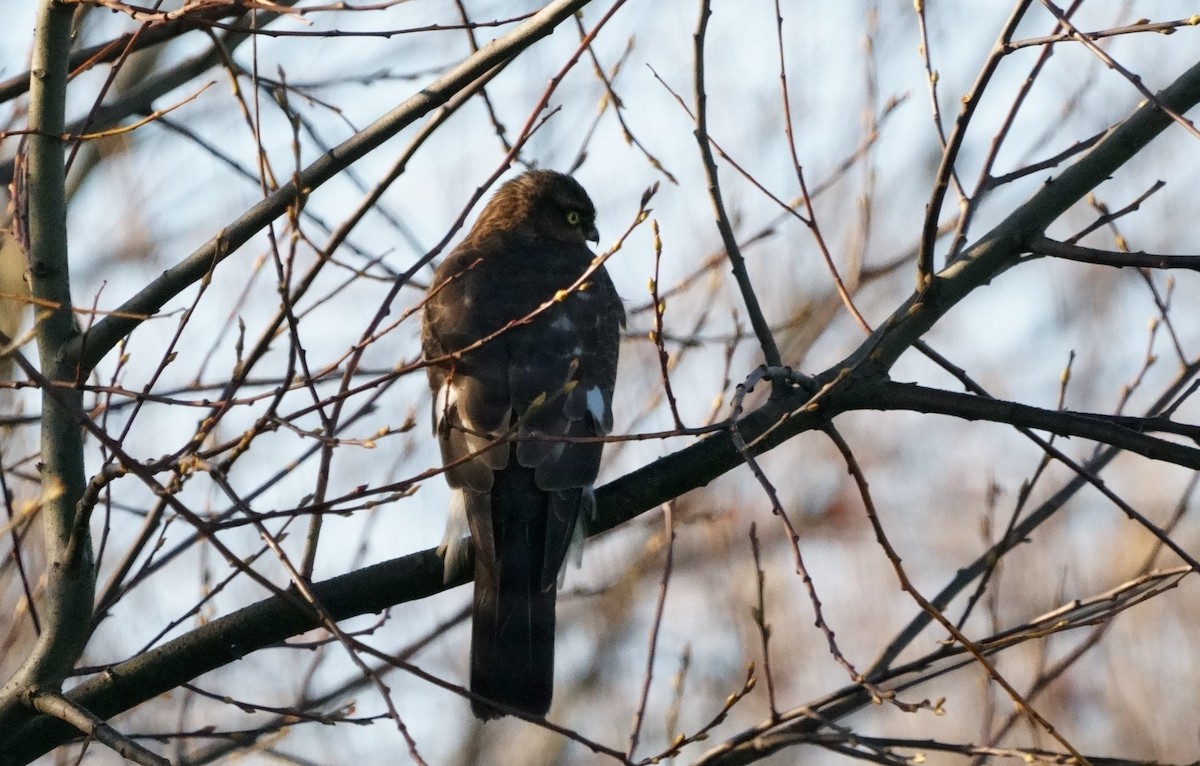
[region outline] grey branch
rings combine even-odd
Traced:
[[[125,759],[144,766],[170,766],[170,762],[121,734],[113,728],[86,709],[60,694],[54,693],[38,693],[32,698],[33,706],[41,712],[67,723],[89,737],[112,749]]]
[[[492,68],[516,55],[553,31],[557,25],[587,4],[590,0],[556,0],[511,32],[492,41],[398,106],[300,171],[295,178],[253,206],[189,256],[170,268],[126,302],[113,314],[100,321],[72,348],[85,375],[124,337],[143,321],[184,290],[202,279],[222,261],[301,199],[414,122],[445,103]]]
[[[51,307],[40,317],[35,333],[42,373],[51,380],[68,381],[67,388],[44,387],[41,391],[41,518],[47,566],[44,603],[38,607],[44,622],[33,649],[0,690],[0,732],[30,712],[28,706],[34,692],[56,692],[81,655],[87,639],[95,588],[95,575],[88,515],[80,503],[85,487],[83,437],[74,413],[82,401],[81,390],[68,382],[75,380],[74,357],[63,350],[79,336],[71,305],[62,127],[64,123],[72,15],[71,7],[54,2],[42,2],[39,9],[33,50],[29,116],[27,201],[29,275],[33,296]]]
[[[1137,252],[1110,251],[1065,243],[1042,236],[1038,236],[1029,240],[1026,248],[1029,253],[1038,256],[1050,256],[1074,261],[1114,267],[1133,267],[1153,269],[1182,269],[1200,271],[1200,256],[1188,255],[1172,255]]]

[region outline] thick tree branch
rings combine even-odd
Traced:
[[[968,395],[879,380],[864,382],[823,402],[819,412],[805,408],[811,396],[800,388],[790,389],[738,422],[739,430],[758,455],[805,431],[821,427],[829,416],[856,409],[904,409],[1019,425],[1098,440],[1157,459],[1200,468],[1200,450],[1147,436],[1087,414],[1041,409]],[[74,689],[68,697],[104,719],[123,712],[204,673],[319,626],[321,618],[291,593],[270,597],[210,623],[160,647],[118,665]],[[589,533],[596,534],[613,528],[669,500],[704,485],[744,462],[729,433],[720,432],[610,483],[597,492],[598,515]],[[467,582],[463,575],[444,585],[442,562],[433,550],[426,550],[313,585],[313,594],[338,621],[426,597]],[[43,716],[0,740],[0,766],[24,763],[77,736],[70,726]],[[1033,514],[1027,523],[1044,521],[1043,515]],[[857,698],[846,703],[852,707],[865,703]]]
[[[273,645],[320,626],[322,618],[292,590],[283,596],[270,597],[213,621],[181,637],[119,664],[70,691],[70,699],[105,720],[207,672],[231,663],[252,652]],[[360,614],[379,612],[396,604],[423,598],[467,582],[463,576],[443,586],[443,563],[433,550],[426,550],[312,585],[313,595],[324,605],[332,618],[339,621]],[[8,736],[0,737],[0,766],[24,764],[77,736],[76,729],[58,719],[43,716]]]
[[[97,323],[72,350],[78,353],[81,369],[88,372],[124,337],[144,320],[131,317],[146,317],[155,313],[169,300],[200,280],[222,261],[270,223],[287,212],[288,208],[415,121],[442,105],[493,67],[516,55],[553,31],[557,25],[588,4],[589,0],[556,0],[508,34],[494,40],[450,69],[442,76],[397,107],[299,172],[293,180],[282,186],[223,228],[220,233],[182,261],[168,269],[115,312]]]
[[[73,414],[82,401],[72,357],[62,352],[79,334],[72,312],[67,240],[64,154],[61,136],[65,113],[68,55],[71,38],[71,10],[52,0],[41,1],[33,50],[29,125],[32,132],[27,141],[27,203],[29,275],[33,297],[50,307],[39,314],[36,336],[42,371],[49,378],[68,382],[63,389],[42,388],[41,397],[41,513],[47,570],[44,604],[39,606],[42,628],[32,651],[0,690],[0,732],[15,718],[26,714],[36,692],[56,692],[80,656],[86,642],[95,586],[93,556],[87,516],[79,506],[85,485],[82,433]]]
[[[887,369],[957,303],[1016,263],[1030,241],[1039,236],[1069,208],[1106,180],[1176,121],[1152,102],[1146,102],[1128,118],[1110,131],[1088,152],[1056,178],[1050,180],[1031,198],[952,263],[935,276],[928,290],[915,292],[872,336],[840,365],[841,369],[870,365],[876,369]],[[1200,102],[1200,66],[1199,62],[1156,96],[1158,101],[1181,115]]]
[[[123,663],[71,690],[70,698],[102,718],[112,717],[206,672],[230,663],[243,656],[319,626],[319,617],[297,598],[274,596],[216,620],[169,643]],[[591,533],[605,531],[687,491],[703,485],[740,464],[742,459],[727,433],[722,433],[660,460],[600,489],[597,494],[599,514]],[[400,603],[423,598],[467,582],[462,576],[444,585],[442,561],[433,550],[426,550],[313,585],[314,594],[336,620],[381,610]],[[790,414],[802,406],[808,395],[795,389],[740,421],[740,430],[748,440],[758,438],[756,453],[780,444],[795,433],[816,427],[824,420],[813,414]],[[63,722],[43,716],[0,738],[0,766],[23,764],[72,739],[77,733]],[[771,429],[783,420],[789,427]]]
[[[757,455],[850,409],[901,409],[988,420],[1096,440],[1149,457],[1195,468],[1200,467],[1200,450],[1146,434],[1095,415],[1061,412],[886,381],[882,374],[958,301],[1014,264],[1060,215],[1137,153],[1172,120],[1149,103],[1099,141],[1094,148],[933,279],[929,289],[910,298],[861,348],[819,379],[825,384],[817,398],[801,388],[783,387],[775,399],[738,422],[738,430]],[[473,56],[369,128],[302,171],[297,185],[284,187],[251,209],[221,234],[126,303],[122,311],[148,316],[205,274],[300,197],[475,80],[479,73],[517,54],[585,2],[563,0]],[[77,704],[103,718],[127,710],[191,678],[319,625],[319,618],[296,597],[284,593],[253,604],[89,680],[67,695]],[[598,493],[600,515],[591,532],[604,531],[685,492],[701,486],[745,462],[727,431],[714,435],[608,485]],[[315,595],[338,620],[443,591],[441,561],[429,550],[314,585]],[[68,291],[53,292],[54,286],[66,287],[65,226],[60,249],[34,249],[35,264],[61,264],[62,283],[43,276],[41,286],[57,305],[43,328],[49,343],[69,343],[86,371],[141,320],[112,315],[99,322],[85,342],[74,342]],[[75,729],[43,715],[15,729],[0,728],[0,765],[23,763],[78,735]],[[1200,99],[1200,66],[1196,66],[1160,94],[1157,101],[1182,114]],[[57,354],[43,357],[46,373],[69,382],[80,372]],[[46,168],[33,161],[35,147],[31,144],[31,168],[35,181]],[[32,230],[39,242],[52,242],[53,230]],[[47,138],[52,145],[61,172],[62,142]],[[62,135],[44,127],[38,136]],[[75,536],[75,551],[88,550]],[[57,220],[51,215],[41,220],[44,227]],[[20,702],[27,705],[33,696],[27,692]],[[69,517],[59,509],[59,522]]]

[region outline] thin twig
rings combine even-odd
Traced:
[[[648,641],[648,652],[642,686],[637,707],[634,716],[626,754],[627,760],[633,760],[638,743],[650,692],[657,649],[659,633],[663,619],[668,588],[673,568],[675,535],[673,509],[673,502],[663,503],[664,523],[664,531],[663,535],[666,551],[654,614]]]
[[[669,355],[664,345],[663,332],[666,301],[660,295],[658,291],[662,250],[662,243],[657,220],[651,220],[652,238],[655,256],[654,277],[648,282],[654,309],[654,327],[649,333],[657,351],[663,388],[676,428],[681,431],[686,428],[680,416],[676,399],[672,390],[669,373]]]
[[[753,329],[763,353],[766,366],[778,368],[782,366],[781,357],[772,333],[762,311],[725,208],[719,184],[717,168],[709,142],[707,124],[707,95],[705,83],[705,63],[704,46],[708,23],[711,13],[710,0],[701,0],[698,24],[694,37],[694,57],[696,137],[705,171],[710,199],[719,231]]]
[[[1025,699],[985,656],[981,648],[965,636],[944,613],[925,598],[912,584],[904,570],[899,555],[891,544],[882,526],[869,491],[868,484],[848,444],[835,429],[830,428],[825,432],[841,454],[859,490],[866,514],[874,530],[877,541],[891,563],[902,590],[909,594],[925,612],[945,628],[961,646],[965,648],[985,670],[990,677],[1006,691],[1015,704],[1077,759],[1077,763],[1089,766],[1090,762],[1043,716]]]
[[[949,136],[946,140],[930,199],[926,207],[921,240],[918,252],[918,264],[917,291],[924,291],[931,283],[934,272],[933,252],[938,226],[938,222],[948,186],[955,172],[956,163],[973,116],[991,79],[1005,54],[1005,45],[1011,38],[1033,0],[1018,0],[1012,12],[1002,28],[994,45],[970,90],[961,100],[961,109]]]
[[[1183,116],[1183,113],[1160,101],[1155,93],[1143,83],[1142,78],[1120,64],[1086,34],[1078,30],[1061,9],[1049,0],[1040,0],[1043,6],[1047,8],[1071,35],[1082,44],[1108,67],[1118,72],[1126,79],[1147,99],[1195,137],[1200,139],[1200,131],[1192,121]]]
[[[765,573],[761,563],[759,542],[756,532],[756,525],[752,522],[748,531],[755,570],[757,604],[754,610],[754,620],[759,632],[764,676],[766,680],[768,701],[771,718],[776,721],[779,717],[773,674],[771,668],[770,643],[771,629],[766,619],[765,588]]]

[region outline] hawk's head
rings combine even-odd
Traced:
[[[576,243],[598,242],[599,236],[595,226],[595,208],[582,186],[569,175],[550,170],[532,170],[503,184],[488,203],[474,226],[472,233],[480,232],[511,231]]]

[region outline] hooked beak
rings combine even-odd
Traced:
[[[598,244],[600,237],[599,233],[596,227],[592,225],[584,232],[586,241]]]

